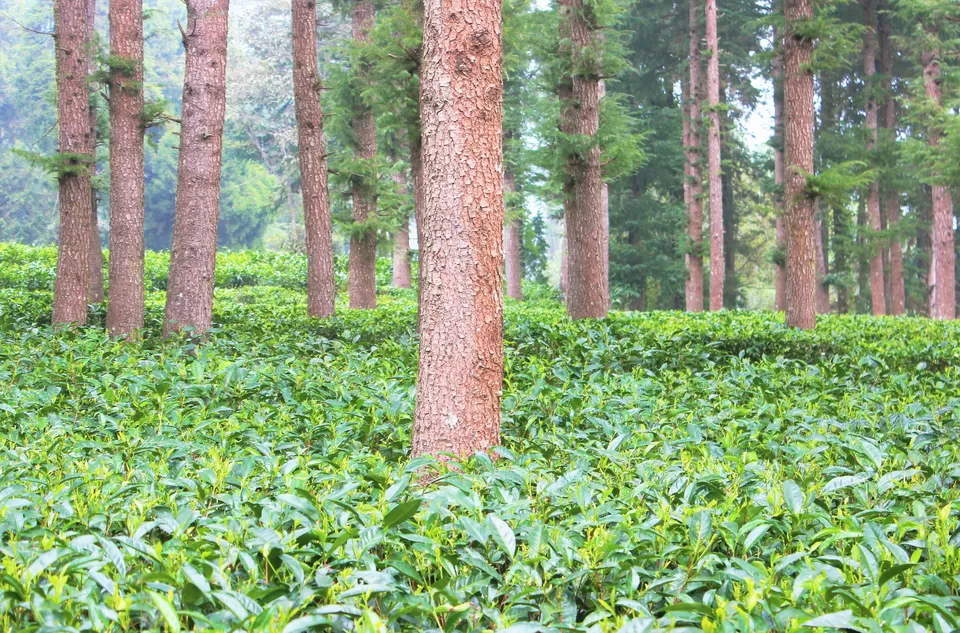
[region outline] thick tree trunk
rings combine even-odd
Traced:
[[[52,320],[54,325],[86,323],[90,273],[90,247],[92,195],[90,173],[94,142],[90,122],[87,86],[87,0],[55,0],[54,9],[57,78],[58,148],[65,165],[59,176],[60,229]]]
[[[376,309],[376,276],[377,232],[373,229],[367,228],[351,235],[348,271],[349,306],[353,309]],[[373,110],[361,102],[357,111],[353,113],[352,124],[356,144],[355,157],[371,165],[377,156],[376,122]],[[361,225],[375,218],[377,212],[376,181],[365,177],[354,183],[352,192],[353,204],[353,221]],[[352,19],[353,38],[356,45],[364,45],[369,43],[371,32],[374,26],[375,6],[372,0],[355,0]],[[362,65],[354,70],[363,78],[368,73],[367,68]]]
[[[814,83],[810,64],[814,43],[799,32],[803,22],[813,18],[812,0],[785,0],[786,33],[785,42],[785,140],[787,256],[786,325],[806,329],[815,328],[816,319],[816,250],[815,246],[816,232],[813,200],[805,193],[806,175],[813,172],[814,116]]]
[[[893,91],[893,58],[892,27],[888,12],[888,1],[880,0],[878,16],[880,72],[884,77],[885,102],[884,107],[884,126],[887,130],[888,142],[895,143],[897,123],[897,103]],[[889,243],[889,263],[890,313],[895,316],[903,315],[906,311],[905,286],[902,245],[899,238],[895,237]],[[888,229],[895,235],[900,216],[899,194],[893,184],[887,184],[885,191],[885,212]]]
[[[335,314],[335,287],[332,224],[327,179],[327,167],[323,134],[323,114],[319,95],[320,85],[317,56],[317,13],[315,0],[292,0],[293,81],[299,148],[299,156],[308,266],[307,281],[308,315],[314,317],[329,317]],[[295,217],[291,217],[292,227],[296,226]]]
[[[720,100],[719,60],[717,28],[717,11],[716,0],[706,0],[706,44],[708,64],[707,69],[707,101],[709,109],[709,120],[707,140],[708,154],[708,181],[710,216],[710,311],[716,311],[723,309],[725,273],[723,206],[721,171],[721,119],[719,110]]]
[[[774,27],[773,36],[776,53],[774,58],[772,71],[774,94],[775,137],[774,146],[775,208],[777,216],[775,230],[777,250],[781,252],[785,250],[786,229],[783,215],[785,209],[783,188],[785,183],[784,154],[784,124],[783,83],[783,42],[778,31]],[[775,309],[779,311],[785,311],[786,269],[784,263],[779,260],[775,263]]]
[[[559,90],[561,102],[561,130],[564,134],[578,136],[589,142],[589,147],[570,157],[568,167],[571,179],[564,188],[565,223],[568,248],[566,304],[568,315],[573,319],[606,317],[609,307],[609,294],[607,233],[608,221],[604,204],[600,148],[596,139],[599,126],[599,103],[601,91],[599,72],[590,67],[593,52],[599,43],[591,19],[592,15],[581,0],[560,0],[561,30],[571,43],[566,53],[572,55],[574,67],[580,67],[581,71],[563,81]]]
[[[226,98],[226,73],[229,0],[187,0],[188,25],[182,37],[186,53],[174,229],[168,282],[164,336],[191,328],[196,336],[203,334],[212,326],[213,287],[216,251],[223,135]]]
[[[702,116],[701,111],[702,96],[701,87],[701,33],[699,25],[699,0],[689,0],[689,72],[687,84],[689,96],[686,101],[689,115],[684,123],[688,128],[688,136],[685,142],[685,165],[686,179],[689,190],[687,201],[689,251],[685,256],[688,272],[688,279],[686,285],[686,310],[690,312],[701,312],[704,308],[704,275],[702,249],[703,233],[703,216],[702,201],[703,189],[700,159]]]
[[[878,140],[878,112],[877,101],[873,93],[873,85],[876,72],[876,18],[874,0],[861,0],[865,24],[863,48],[865,79],[865,92],[867,96],[866,113],[867,143],[866,149],[869,155],[875,151]],[[875,316],[885,314],[886,306],[882,252],[874,235],[870,235],[866,242],[870,249],[870,279],[872,312]],[[869,186],[867,200],[867,216],[871,232],[876,233],[882,230],[881,221],[879,180],[874,180]]]
[[[932,233],[932,261],[930,278],[931,298],[930,317],[940,320],[950,320],[956,318],[955,277],[955,251],[953,222],[954,218],[951,193],[948,187],[939,184],[932,187],[933,228]],[[932,48],[922,53],[924,85],[927,97],[939,108],[942,104],[940,53],[938,49]],[[929,145],[935,149],[939,144],[941,132],[933,122],[927,131]],[[932,39],[937,38],[936,27],[927,26],[927,34]]]
[[[110,75],[110,236],[109,297],[106,326],[112,336],[133,338],[144,326],[144,131],[142,116],[144,106],[143,85],[143,41],[142,0],[111,0],[109,8],[111,58],[115,60]]]
[[[88,300],[90,304],[101,304],[104,300],[104,286],[103,253],[100,238],[98,218],[98,201],[96,188],[91,179],[91,206],[90,261],[91,271],[89,281]],[[95,27],[96,7],[96,0],[87,0],[87,45],[86,52],[88,59],[88,76],[91,77],[96,70],[96,31]],[[96,162],[97,126],[98,119],[96,109],[92,99],[95,89],[92,81],[87,85],[91,95],[89,115],[91,132],[93,145],[91,151],[94,160],[91,166],[91,178],[96,176],[97,166]]]
[[[411,280],[409,218],[403,217],[393,235],[392,272],[392,285],[397,288],[411,288]],[[392,177],[401,195],[406,195],[408,190],[405,172],[395,172]]]
[[[521,236],[521,227],[519,217],[512,217],[508,214],[505,219],[504,244],[506,287],[506,295],[519,301],[523,299],[522,290]],[[507,170],[504,174],[504,194],[505,198],[516,191],[515,175]]]
[[[499,443],[501,393],[503,377],[503,267],[502,74],[501,3],[497,0],[426,0],[425,5],[421,93],[423,192],[423,242],[420,248],[428,253],[422,275],[421,341],[412,455],[465,456],[490,449]]]

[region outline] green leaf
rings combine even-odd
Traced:
[[[494,529],[492,533],[494,539],[507,554],[512,558],[516,555],[516,537],[514,532],[508,524],[494,514],[487,517]]]
[[[711,618],[716,616],[715,610],[708,606],[701,603],[687,602],[681,602],[665,606],[660,610],[665,613],[680,612],[686,612],[697,613]]]
[[[188,563],[184,563],[183,570],[187,580],[209,598],[211,592],[211,588],[208,582],[201,572]]]
[[[798,516],[803,512],[806,500],[804,493],[797,483],[792,480],[786,480],[783,484],[783,489],[784,501],[787,508],[793,515]]]
[[[889,581],[903,574],[917,565],[913,563],[908,563],[906,564],[897,564],[890,567],[881,573],[877,583],[880,588]]]
[[[282,633],[300,633],[321,627],[329,626],[330,620],[329,616],[313,615],[298,618],[288,623],[284,628]]]
[[[816,617],[806,621],[801,625],[812,628],[816,627],[827,628],[847,628],[853,625],[855,621],[852,610],[846,610],[844,611],[831,613]]]
[[[862,475],[844,476],[836,477],[827,483],[823,489],[823,493],[828,493],[862,484],[869,479],[869,477],[861,474]]]
[[[700,543],[708,541],[711,537],[713,533],[712,520],[712,514],[707,510],[702,510],[695,513],[688,518],[687,523],[691,540]]]
[[[761,524],[752,529],[744,541],[744,551],[749,551],[752,547],[770,528],[770,524]]]
[[[385,531],[410,519],[417,513],[422,503],[422,499],[414,499],[409,501],[399,504],[394,507],[384,516],[383,523],[383,527]]]
[[[154,591],[148,589],[147,594],[158,609],[166,624],[168,629],[172,633],[180,633],[181,629],[180,622],[175,609],[165,597]]]

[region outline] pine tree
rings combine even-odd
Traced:
[[[866,113],[867,140],[866,147],[868,155],[874,153],[878,142],[878,108],[874,85],[876,73],[876,37],[877,23],[875,7],[875,0],[861,0],[865,27],[863,45],[865,92],[867,96]],[[870,249],[870,280],[872,311],[874,315],[883,315],[886,311],[884,272],[884,266],[880,248],[872,240],[868,242]],[[869,185],[867,200],[867,216],[871,233],[876,234],[882,230],[881,219],[879,181],[875,178]]]
[[[721,166],[721,139],[719,52],[717,30],[717,9],[716,0],[706,0],[706,53],[708,62],[707,67],[706,86],[709,123],[707,127],[708,185],[710,216],[710,311],[716,311],[723,309],[725,274],[723,197]]]
[[[686,310],[690,312],[702,312],[704,307],[703,232],[703,182],[700,163],[702,116],[701,111],[702,96],[701,59],[701,33],[699,23],[699,0],[690,0],[688,8],[689,18],[689,66],[687,80],[685,84],[686,92],[685,103],[688,115],[684,117],[685,137],[685,188],[688,223],[687,235],[689,243],[685,257],[688,273],[686,288]]]
[[[90,106],[89,110],[90,126],[93,139],[93,145],[92,154],[94,159],[90,166],[91,172],[91,219],[90,244],[90,264],[91,268],[89,281],[88,300],[90,304],[101,304],[104,299],[104,285],[103,254],[101,246],[98,222],[98,207],[97,190],[93,180],[96,175],[96,154],[98,119],[95,103],[96,94],[93,78],[96,68],[97,46],[97,37],[95,25],[96,9],[96,0],[87,0],[87,24],[85,53],[87,57],[88,71],[88,89],[90,93]]]

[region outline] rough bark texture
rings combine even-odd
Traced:
[[[60,228],[52,320],[54,325],[86,322],[90,272],[90,245],[92,196],[89,163],[92,158],[93,132],[90,127],[89,106],[87,87],[87,0],[55,0],[54,7],[57,79],[58,135],[58,147],[65,164],[59,179]]]
[[[299,157],[308,265],[307,280],[308,315],[314,317],[329,317],[335,314],[335,283],[333,253],[332,224],[327,179],[327,168],[323,135],[323,114],[319,96],[320,84],[317,56],[317,13],[315,0],[292,0],[293,80],[298,137]],[[293,232],[296,225],[294,215],[291,219]]]
[[[723,309],[725,272],[723,207],[721,168],[721,136],[719,59],[717,28],[717,11],[716,0],[706,0],[706,44],[708,64],[707,69],[707,101],[709,109],[709,124],[707,128],[708,182],[710,217],[710,311],[716,311]]]
[[[499,443],[503,355],[502,233],[503,229],[502,76],[501,3],[497,0],[426,0],[424,20],[424,45],[420,93],[422,136],[423,201],[421,250],[428,253],[423,263],[420,355],[413,439],[413,456],[451,453],[460,457],[492,448]]]
[[[863,45],[865,80],[865,92],[867,96],[866,115],[867,140],[866,147],[868,154],[875,151],[878,140],[878,110],[877,101],[873,93],[873,86],[876,73],[876,16],[874,0],[861,0],[865,25]],[[885,315],[886,307],[882,251],[874,238],[867,241],[871,248],[870,261],[870,278],[872,313],[876,315]],[[872,232],[882,231],[881,218],[879,180],[875,180],[869,185],[867,199],[867,215],[870,228]]]
[[[561,130],[564,134],[582,137],[589,148],[570,157],[568,166],[569,180],[564,187],[564,211],[568,252],[566,302],[568,315],[574,319],[606,317],[609,308],[608,247],[607,241],[608,225],[607,210],[603,203],[603,188],[600,159],[601,153],[596,137],[599,126],[599,102],[602,88],[599,73],[589,67],[590,51],[598,45],[598,37],[592,25],[590,8],[584,6],[583,0],[562,0],[559,4],[562,37],[572,43],[565,53],[572,56],[572,65],[579,71],[561,83],[558,91],[561,101]]]
[[[519,217],[509,217],[505,219],[504,240],[505,269],[506,281],[506,296],[518,300],[523,300],[522,289],[521,238],[521,226]],[[514,174],[509,171],[504,171],[504,193],[505,197],[515,192],[516,187]]]
[[[367,229],[351,235],[348,271],[349,306],[353,309],[376,309],[376,272],[377,230]],[[375,116],[371,108],[363,104],[353,115],[352,124],[356,145],[354,152],[357,158],[366,161],[374,161],[377,155],[376,126]],[[373,219],[377,212],[375,183],[363,178],[364,182],[355,182],[353,189],[353,221],[361,224]],[[354,5],[352,20],[353,38],[356,44],[368,44],[374,24],[375,7],[372,0],[357,0]],[[362,76],[367,75],[367,69],[362,65],[354,70]]]
[[[91,180],[91,199],[90,264],[91,270],[88,289],[88,300],[90,304],[98,304],[104,302],[104,285],[103,254],[100,238],[98,218],[98,201],[96,189]],[[87,45],[86,52],[88,63],[88,76],[93,74],[97,70],[94,56],[96,52],[96,31],[95,27],[96,5],[96,0],[87,0]],[[91,178],[96,176],[97,113],[94,104],[91,98],[89,114],[92,143],[91,153],[94,158],[91,168]],[[91,94],[95,91],[95,86],[91,81],[87,86]]]
[[[772,72],[774,88],[774,105],[775,129],[774,158],[776,225],[775,230],[777,250],[782,252],[785,248],[786,230],[783,214],[785,209],[783,188],[785,183],[784,154],[783,150],[784,140],[783,68],[784,63],[782,42],[779,32],[774,28],[773,37],[777,51],[774,58]],[[775,309],[782,312],[785,308],[786,270],[784,263],[778,260],[775,264]]]
[[[206,332],[212,325],[213,286],[217,238],[223,129],[226,100],[226,67],[229,0],[187,0],[188,23],[183,38],[186,54],[174,229],[168,282],[164,336],[190,328],[198,335]]]
[[[806,174],[813,173],[814,115],[814,87],[813,76],[809,66],[815,42],[794,31],[800,21],[813,19],[812,0],[785,0],[786,29],[785,46],[785,140],[787,259],[786,309],[786,325],[806,329],[815,327],[816,317],[815,287],[816,283],[816,232],[813,202],[805,193]]]
[[[950,190],[945,186],[935,184],[932,188],[933,225],[932,236],[932,260],[929,284],[931,289],[930,317],[940,320],[950,320],[956,317],[955,281],[955,254],[953,220],[953,206]],[[922,61],[924,68],[924,84],[927,97],[940,108],[942,102],[940,52],[936,48],[923,52]],[[934,123],[927,130],[928,141],[931,147],[939,146],[941,133]],[[937,32],[934,27],[927,27],[928,34],[935,37]]]
[[[699,0],[690,0],[688,9],[689,13],[689,73],[687,83],[689,96],[687,100],[688,116],[683,123],[688,128],[685,143],[685,168],[687,185],[689,189],[687,201],[689,251],[685,256],[688,272],[688,279],[686,285],[686,310],[692,312],[702,312],[704,307],[704,275],[702,251],[703,231],[703,213],[702,202],[703,188],[700,161],[701,133],[701,104],[702,100],[701,85],[701,32],[699,26]]]
[[[888,2],[881,0],[879,5],[878,20],[880,73],[884,76],[884,123],[890,143],[896,138],[897,118],[897,104],[893,89],[893,60],[892,27],[888,12]],[[894,238],[889,245],[889,293],[890,313],[895,316],[903,315],[906,311],[905,286],[902,245],[898,238]],[[895,234],[900,217],[899,193],[892,184],[887,184],[885,191],[884,209],[888,228]]]
[[[405,216],[400,222],[393,235],[392,285],[397,288],[411,288],[411,280],[409,218]],[[402,196],[407,193],[407,179],[404,172],[397,172],[392,175],[395,183]]]
[[[144,324],[144,132],[142,116],[144,106],[143,85],[143,43],[142,0],[111,0],[109,7],[111,58],[124,60],[122,65],[113,65],[110,78],[110,235],[109,298],[106,324],[110,334],[117,337],[134,337]]]

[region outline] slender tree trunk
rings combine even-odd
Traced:
[[[884,126],[887,131],[888,142],[892,144],[896,142],[897,132],[897,100],[893,93],[893,45],[891,41],[893,32],[888,11],[889,6],[886,0],[880,0],[877,22],[880,35],[880,72],[884,77],[884,87],[885,97],[883,111]],[[899,316],[906,313],[906,286],[903,273],[903,248],[900,243],[900,237],[895,237],[890,242],[890,315]],[[887,220],[887,227],[894,236],[900,220],[900,195],[892,183],[892,179],[887,179],[885,207]]]
[[[111,0],[109,8],[111,57],[114,61],[110,78],[110,237],[109,296],[106,327],[112,336],[134,338],[144,325],[144,131],[142,116],[144,106],[143,85],[143,41],[142,0]]]
[[[191,328],[196,336],[205,333],[212,325],[213,290],[219,211],[220,179],[226,93],[227,36],[229,0],[187,0],[187,27],[182,37],[186,53],[174,229],[168,282],[164,336]]]
[[[58,147],[65,166],[59,176],[60,229],[52,320],[54,325],[86,323],[90,272],[91,194],[90,166],[94,142],[90,126],[89,103],[86,81],[88,65],[86,50],[87,28],[87,0],[54,0],[54,11],[57,77]]]
[[[564,189],[566,234],[568,241],[568,272],[566,300],[568,315],[574,319],[606,317],[609,307],[608,251],[606,241],[608,222],[604,205],[600,147],[597,141],[601,87],[599,72],[591,66],[592,53],[598,45],[598,38],[591,20],[593,16],[582,0],[560,0],[561,30],[568,36],[570,44],[566,53],[573,57],[573,66],[582,70],[567,79],[560,86],[561,110],[561,132],[591,141],[589,147],[570,157],[569,170],[571,180]]]
[[[707,69],[707,101],[709,109],[709,120],[707,140],[708,152],[708,181],[710,213],[710,311],[716,311],[723,309],[725,273],[723,208],[721,169],[721,147],[720,136],[721,132],[720,101],[719,58],[717,29],[717,11],[716,0],[706,0],[706,44],[708,64]]]
[[[950,320],[956,318],[955,277],[955,253],[953,221],[954,217],[951,193],[948,187],[938,184],[932,187],[933,228],[932,233],[932,261],[930,279],[932,298],[930,312],[932,318],[940,320]],[[942,98],[940,54],[938,49],[932,48],[922,53],[924,84],[927,98],[939,108],[942,104]],[[929,145],[934,148],[939,145],[941,134],[935,123],[931,123],[927,131]],[[929,37],[934,40],[938,35],[935,25],[926,28]]]
[[[317,13],[315,0],[292,0],[293,79],[305,228],[308,266],[307,277],[308,315],[314,317],[329,317],[335,314],[335,285],[332,225],[327,178],[327,167],[323,134],[323,114],[319,95],[320,83],[317,56]],[[295,228],[295,216],[290,220]]]
[[[848,233],[845,215],[845,209],[838,207],[831,208],[833,230],[832,241],[834,257],[833,271],[838,275],[844,275],[847,271],[847,253]],[[849,292],[846,282],[836,284],[837,294],[836,313],[845,315],[849,310]]]
[[[814,116],[814,82],[810,65],[814,41],[801,35],[802,23],[813,18],[812,0],[785,0],[786,33],[785,42],[785,141],[787,254],[786,325],[806,329],[815,328],[816,319],[816,302],[815,298],[816,276],[815,220],[813,200],[805,193],[806,175],[813,172]]]
[[[560,267],[559,290],[565,297],[568,287],[568,253],[566,236],[565,235],[561,238],[560,245]]]
[[[90,304],[101,304],[104,300],[104,286],[103,253],[100,239],[98,217],[98,201],[96,188],[91,179],[91,203],[90,262],[91,270],[89,282],[88,300]],[[96,69],[96,33],[95,25],[96,9],[96,0],[87,0],[87,41],[86,54],[88,58],[88,75],[92,80],[92,76]],[[96,176],[97,166],[96,162],[97,126],[98,119],[96,109],[92,98],[95,91],[92,81],[87,85],[91,95],[89,115],[91,132],[93,143],[91,152],[94,160],[91,165],[91,177]]]
[[[825,282],[827,271],[827,251],[824,239],[821,220],[819,218],[815,220],[815,238],[817,273],[816,296],[816,309],[818,314],[828,314],[830,310],[829,295],[828,287]]]
[[[392,285],[397,288],[411,288],[409,217],[403,217],[394,233],[393,240],[392,281]],[[407,194],[407,180],[404,172],[395,172],[393,176],[394,181],[402,196]]]
[[[521,239],[521,227],[519,217],[508,215],[505,220],[504,243],[505,269],[507,286],[506,295],[519,301],[523,299],[522,286]],[[511,171],[504,171],[504,191],[505,199],[516,191],[515,176]]]
[[[376,273],[377,233],[375,229],[367,228],[351,235],[348,271],[349,306],[353,309],[376,309]],[[355,154],[358,159],[369,165],[375,161],[377,155],[376,122],[373,110],[359,100],[361,104],[353,115],[352,126],[356,142]],[[375,179],[363,177],[356,180],[353,186],[353,221],[361,225],[375,218],[377,212],[376,189]],[[352,19],[353,38],[356,45],[368,45],[374,24],[375,6],[373,0],[355,0]],[[368,70],[362,63],[355,71],[365,80]]]
[[[688,4],[689,22],[689,72],[687,84],[689,95],[687,102],[689,116],[685,123],[688,127],[688,138],[685,142],[685,164],[686,178],[689,189],[687,202],[689,250],[685,257],[688,271],[688,279],[686,285],[686,309],[690,312],[702,312],[704,308],[704,275],[702,249],[703,233],[703,213],[702,204],[703,188],[700,161],[702,114],[701,109],[702,98],[701,57],[701,33],[699,23],[699,0],[690,0]]]
[[[873,85],[876,72],[876,47],[875,43],[876,19],[873,0],[861,0],[865,24],[863,50],[865,78],[867,143],[867,154],[875,152],[878,139],[878,111],[876,98],[873,94]],[[872,313],[876,315],[883,315],[885,311],[884,276],[882,254],[875,235],[868,235],[865,241],[870,250],[870,278]],[[867,199],[867,214],[870,231],[875,234],[881,230],[881,219],[879,181],[875,180],[869,185]]]
[[[467,456],[499,444],[501,391],[503,378],[503,267],[502,80],[501,3],[497,0],[426,0],[420,98],[423,142],[423,249],[428,252],[422,278],[421,341],[412,455]]]
[[[784,252],[786,235],[785,222],[783,217],[785,208],[783,187],[785,183],[784,154],[784,115],[783,92],[783,44],[781,34],[774,27],[773,34],[774,44],[776,48],[772,71],[774,94],[775,137],[774,146],[775,207],[776,213],[776,244],[778,252]],[[784,263],[778,259],[775,265],[775,310],[785,311],[786,269]]]

